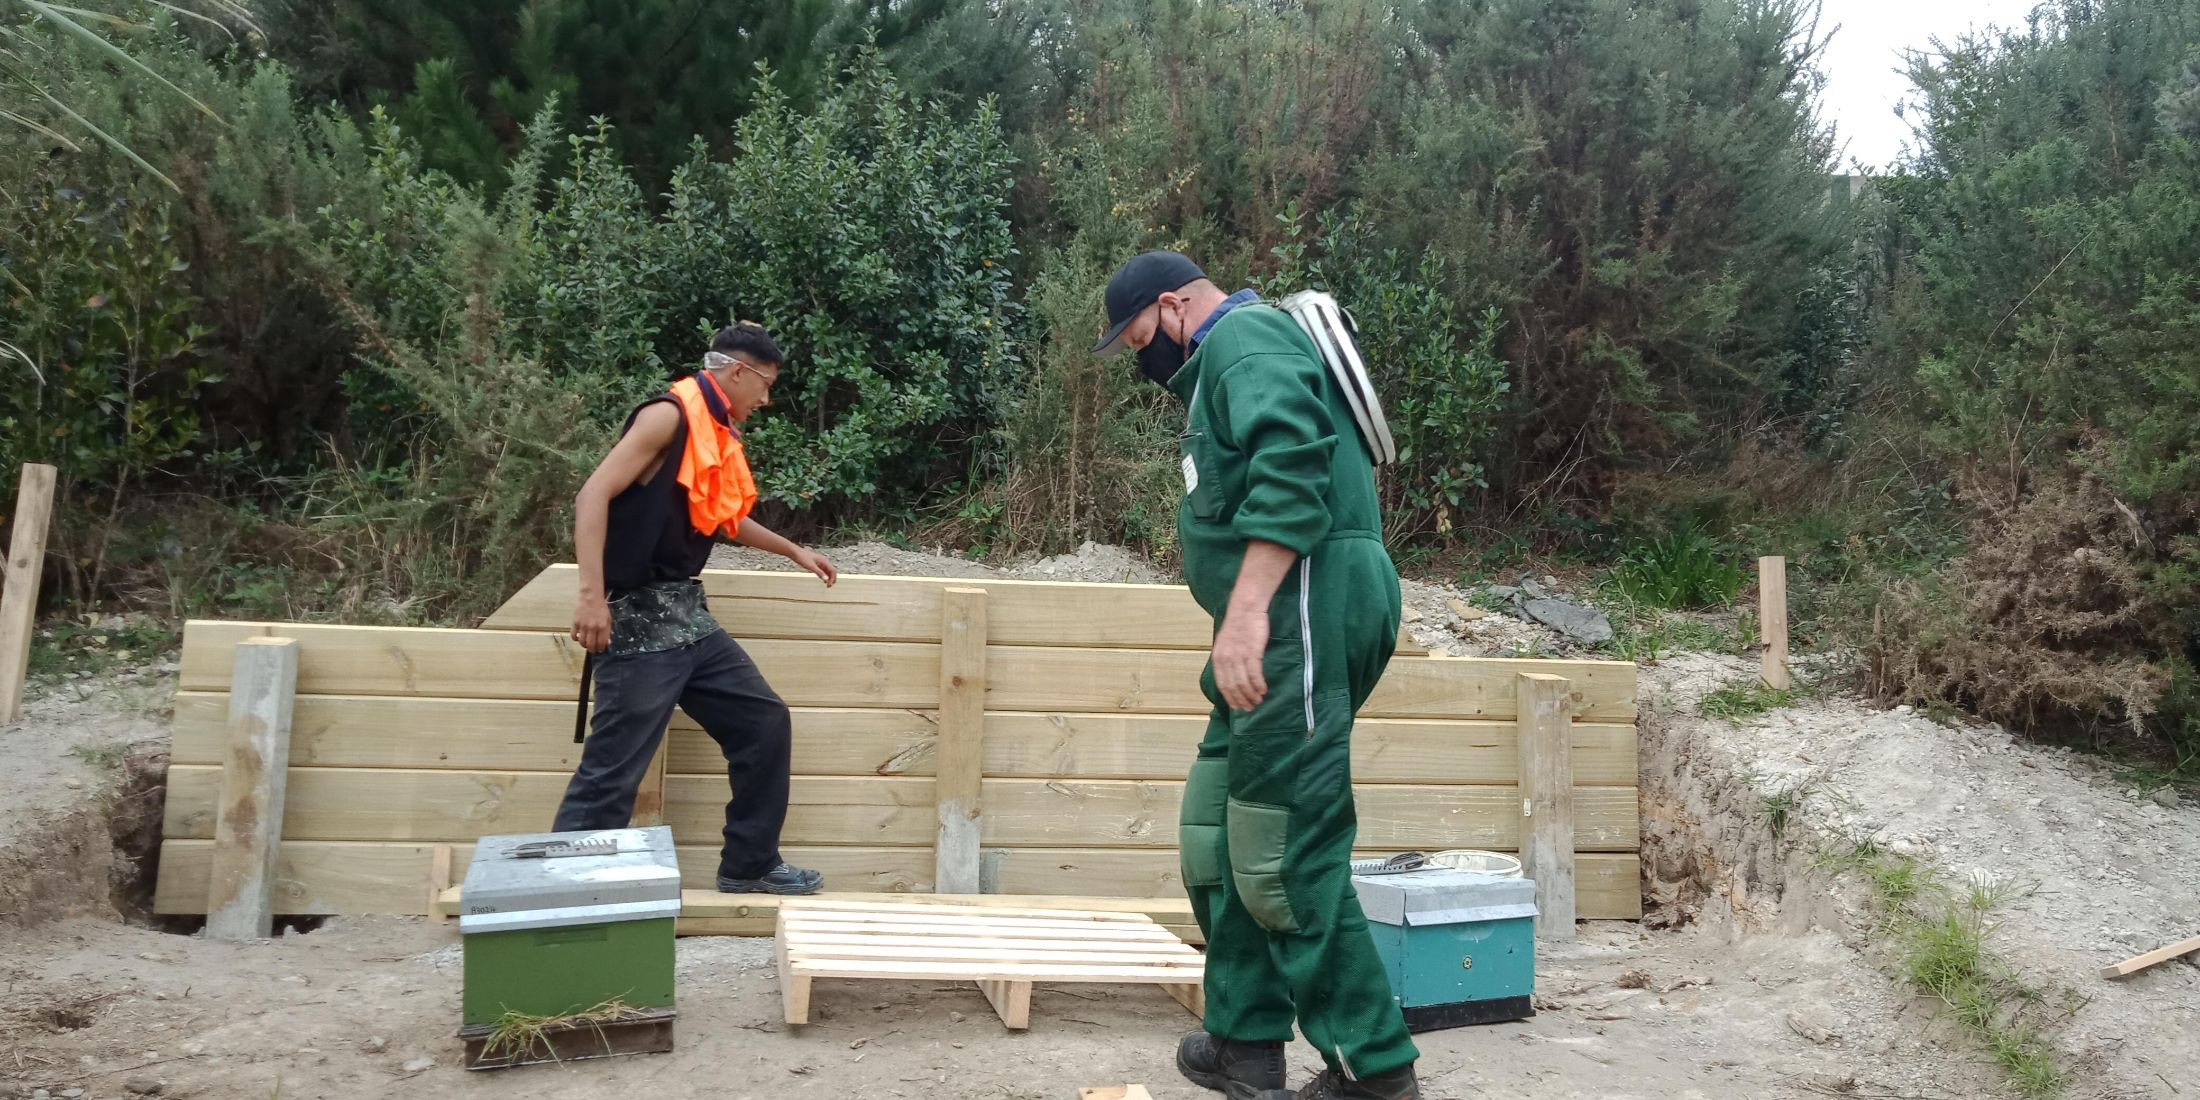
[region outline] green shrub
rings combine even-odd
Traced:
[[[912,101],[874,55],[866,52],[813,114],[799,113],[785,96],[767,87],[736,131],[737,153],[724,161],[699,154],[676,173],[651,268],[668,290],[658,329],[660,355],[668,362],[692,362],[703,332],[739,318],[761,322],[773,331],[791,358],[770,410],[749,432],[763,492],[794,508],[821,508],[829,519],[880,507],[908,507],[923,492],[962,475],[995,424],[1016,366],[1008,262],[1013,253],[1005,206],[1012,161],[989,103],[966,120]]]
[[[12,476],[23,462],[45,462],[57,466],[60,519],[53,543],[73,596],[101,592],[115,516],[151,475],[173,461],[189,457],[201,431],[195,401],[213,377],[196,352],[203,331],[192,319],[194,307],[166,207],[149,181],[95,198],[40,179],[32,192],[18,194],[0,224],[0,254],[7,258],[4,309],[0,309],[0,361],[8,380],[0,386],[0,468]]]
[[[1413,260],[1397,249],[1377,247],[1365,216],[1356,211],[1318,216],[1314,240],[1303,240],[1303,220],[1294,208],[1284,216],[1291,232],[1276,253],[1284,268],[1270,283],[1276,297],[1307,287],[1330,290],[1353,317],[1359,345],[1399,450],[1399,462],[1378,472],[1388,536],[1399,543],[1421,539],[1457,543],[1471,496],[1487,488],[1484,462],[1508,388],[1507,365],[1495,354],[1502,314],[1494,305],[1483,309],[1471,331],[1459,318],[1448,263],[1432,250]]]

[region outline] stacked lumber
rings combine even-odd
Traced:
[[[704,575],[712,608],[794,710],[794,781],[783,847],[789,861],[823,870],[833,890],[1180,897],[1174,843],[1182,781],[1209,709],[1196,687],[1211,627],[1182,587],[847,576],[829,590],[807,575],[713,570]],[[580,750],[570,737],[583,652],[567,637],[578,575],[571,566],[550,567],[476,630],[193,621],[185,633],[156,909],[169,913],[205,912],[235,649],[248,638],[295,638],[301,644],[274,903],[277,913],[424,913],[435,895],[437,854],[462,869],[478,836],[547,829]],[[1398,656],[1359,724],[1353,752],[1362,848],[1369,853],[1468,847],[1517,852],[1523,844],[1521,674],[1562,677],[1570,779],[1567,796],[1580,916],[1630,918],[1640,915],[1634,669],[1631,663],[1437,658],[1405,652]],[[663,810],[691,887],[710,886],[726,785],[717,746],[681,713],[666,738]]]

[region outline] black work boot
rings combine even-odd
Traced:
[[[1363,1077],[1356,1081],[1347,1079],[1337,1069],[1326,1069],[1297,1093],[1298,1100],[1417,1100],[1421,1097],[1412,1063],[1382,1074]]]
[[[718,891],[730,893],[764,893],[782,895],[805,895],[819,892],[822,888],[822,875],[813,870],[799,869],[782,862],[761,877],[750,879],[738,879],[720,875],[716,883]]]
[[[1186,1078],[1203,1087],[1222,1091],[1229,1100],[1286,1100],[1292,1095],[1284,1089],[1286,1069],[1282,1042],[1243,1042],[1219,1038],[1200,1029],[1184,1035],[1177,1050],[1177,1066]]]

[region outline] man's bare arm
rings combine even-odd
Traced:
[[[608,525],[608,506],[611,499],[639,480],[658,458],[676,462],[678,457],[666,453],[681,421],[681,412],[666,402],[648,405],[637,414],[634,422],[584,484],[575,497],[575,559],[580,572],[580,591],[572,636],[591,652],[601,652],[610,640],[610,617],[604,580],[603,557]]]
[[[1256,539],[1249,541],[1212,654],[1216,685],[1229,705],[1236,710],[1251,710],[1263,700],[1269,690],[1262,669],[1270,628],[1268,611],[1272,598],[1298,557],[1296,552],[1277,543]]]
[[[803,547],[780,535],[751,518],[744,518],[739,529],[733,536],[736,542],[785,557],[815,575],[829,587],[837,582],[837,570],[823,555]]]

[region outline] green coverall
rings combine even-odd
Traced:
[[[1294,1019],[1331,1067],[1360,1078],[1404,1066],[1417,1056],[1370,936],[1348,869],[1357,826],[1349,772],[1353,715],[1372,692],[1394,649],[1402,613],[1397,573],[1382,544],[1372,465],[1350,412],[1312,342],[1285,313],[1261,303],[1236,306],[1216,324],[1168,385],[1189,407],[1182,447],[1187,493],[1178,517],[1184,569],[1193,595],[1220,627],[1249,539],[1275,542],[1301,555],[1272,600],[1263,671],[1268,695],[1250,712],[1232,712],[1215,686],[1211,661],[1201,681],[1214,710],[1186,784],[1179,829],[1184,881],[1207,945],[1205,1030],[1239,1042],[1289,1040]]]

